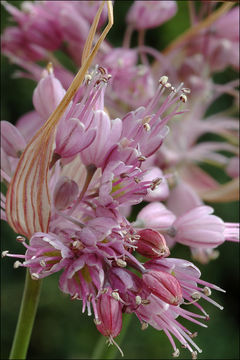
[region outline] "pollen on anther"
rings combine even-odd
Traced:
[[[13,265],[14,269],[15,269],[22,265],[23,264],[19,261],[15,261]]]
[[[142,301],[141,297],[138,295],[137,295],[135,299],[136,303],[136,305],[141,305]]]
[[[31,276],[32,280],[38,280],[39,279],[39,275],[36,273],[32,273]]]
[[[10,252],[8,250],[2,251],[1,255],[2,257],[2,258],[6,256],[8,256],[6,255]]]
[[[205,286],[203,290],[203,292],[206,296],[210,296],[211,294],[211,289],[209,287]]]
[[[163,85],[165,85],[168,81],[168,77],[167,76],[163,76],[159,79],[159,83]]]
[[[144,322],[141,324],[141,330],[146,330],[148,327],[148,323]]]
[[[179,349],[176,349],[172,354],[172,356],[176,358],[177,357],[179,357],[180,353]]]
[[[16,239],[18,242],[24,242],[25,240],[26,239],[22,236],[17,236]]]
[[[187,101],[187,96],[185,94],[181,94],[180,97],[180,101],[182,101],[184,103],[188,102]]]
[[[127,265],[126,261],[125,261],[121,259],[117,259],[117,261],[116,262],[119,267],[126,267]]]

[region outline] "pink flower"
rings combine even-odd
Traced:
[[[151,1],[143,2],[135,1],[131,7],[127,15],[127,23],[132,25],[135,28],[139,30],[144,29],[152,28],[160,25],[168,20],[176,14],[177,9],[177,5],[175,1]]]
[[[225,226],[223,221],[218,217],[212,214],[214,210],[208,206],[198,206],[181,216],[173,223],[173,227],[176,231],[175,240],[180,243],[186,245],[193,247],[203,247],[212,248],[217,246],[224,242],[224,232]]]
[[[10,156],[14,158],[19,158],[21,155],[26,146],[26,142],[19,130],[13,125],[10,123],[6,121],[1,121],[1,146],[6,154],[6,155]]]
[[[58,105],[64,96],[66,92],[62,86],[59,80],[55,77],[51,68],[50,69],[48,74],[46,71],[43,74],[44,77],[40,80],[37,86],[34,91],[33,96],[33,103],[36,110],[41,117],[45,120],[47,120],[51,114],[55,109]]]
[[[160,230],[164,228],[165,229],[171,226],[176,218],[174,214],[166,208],[163,204],[155,202],[152,203],[147,205],[141,210],[140,211],[137,216],[137,223],[142,224],[142,227],[152,228],[154,229],[158,229]]]

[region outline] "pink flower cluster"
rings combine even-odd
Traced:
[[[212,101],[225,91],[236,96],[235,83],[219,86],[210,81],[210,72],[220,69],[230,64],[236,66],[236,33],[229,28],[224,33],[221,26],[233,19],[237,22],[237,7],[221,17],[214,25],[214,33],[208,28],[167,56],[142,44],[145,29],[160,25],[176,14],[177,7],[176,1],[134,2],[127,15],[127,27],[123,48],[114,48],[106,42],[97,56],[97,65],[93,66],[85,76],[84,82],[62,116],[56,130],[53,154],[50,166],[49,191],[51,198],[51,215],[48,232],[37,232],[27,241],[22,235],[17,237],[26,249],[24,256],[3,251],[3,256],[19,258],[13,266],[29,268],[32,279],[37,280],[60,271],[59,288],[73,299],[82,300],[82,311],[93,315],[97,329],[112,343],[121,330],[123,313],[135,313],[143,330],[150,325],[166,334],[173,348],[173,357],[180,355],[173,336],[196,357],[201,350],[193,340],[195,336],[177,320],[181,317],[206,328],[204,321],[210,318],[198,301],[204,299],[221,308],[210,296],[212,290],[224,291],[220,288],[200,279],[201,273],[192,262],[170,257],[170,249],[176,243],[189,246],[194,257],[204,263],[216,256],[216,248],[225,241],[238,241],[239,224],[225,223],[213,213],[213,208],[202,203],[209,191],[217,191],[221,186],[198,166],[200,162],[210,160],[221,165],[234,180],[236,172],[237,147],[225,141],[198,143],[199,136],[207,132],[236,137],[237,123],[235,119],[219,114],[203,120],[204,113]],[[22,116],[14,126],[6,121],[1,121],[1,180],[8,187],[15,173],[21,155],[29,142],[62,100],[73,75],[59,63],[44,70],[35,61],[49,59],[49,53],[61,48],[79,65],[85,40],[98,7],[98,2],[78,1],[45,2],[23,2],[21,11],[6,2],[2,3],[18,24],[6,29],[2,37],[2,52],[29,72],[26,76],[39,80],[33,94],[34,110]],[[132,206],[147,201],[137,215],[134,222],[128,219]],[[132,31],[139,31],[139,46],[135,49],[129,48]],[[185,107],[190,89],[183,86],[182,79],[194,88],[188,111]],[[206,51],[207,63],[197,55],[207,40],[209,45]],[[5,210],[6,196],[1,193],[1,218],[7,221]],[[173,59],[183,52],[188,55],[176,65]],[[201,314],[192,312],[184,307],[192,303]],[[178,86],[173,86],[166,75],[159,76],[160,70],[169,75]],[[156,58],[155,68],[149,62],[146,53]],[[231,61],[225,54],[225,46],[232,49]],[[232,159],[220,153],[222,149],[233,154]],[[105,11],[99,25],[107,19]],[[194,22],[199,21],[194,13]],[[137,63],[140,55],[142,64]]]

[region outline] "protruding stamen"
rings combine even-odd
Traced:
[[[182,101],[184,103],[188,102],[187,101],[187,96],[185,94],[181,94],[180,97],[180,101]]]
[[[147,123],[144,123],[143,125],[144,129],[148,132],[151,130],[151,126]]]
[[[194,292],[191,296],[192,299],[195,300],[199,300],[201,298],[201,294],[200,293],[196,291],[197,292]]]
[[[205,286],[203,290],[203,292],[206,296],[210,296],[211,294],[211,289],[209,287]]]
[[[14,269],[16,269],[20,266],[22,266],[22,263],[19,261],[15,261],[13,265]]]
[[[182,92],[186,94],[190,94],[191,93],[191,89],[187,88],[182,88]]]
[[[17,236],[16,239],[18,242],[25,242],[26,239],[22,236]]]
[[[141,296],[137,295],[135,299],[136,303],[136,305],[141,305],[142,301]]]
[[[48,74],[53,74],[53,66],[52,62],[49,62],[46,67]]]
[[[73,240],[72,247],[74,249],[81,250],[85,247],[84,246],[80,240],[75,240],[74,242]]]
[[[191,338],[193,338],[197,337],[198,333],[196,332],[193,333],[189,335]]]
[[[111,295],[115,300],[120,301],[121,299],[119,293],[115,291],[114,290],[111,294]]]
[[[141,330],[146,330],[148,327],[148,323],[144,322],[141,324]]]
[[[101,321],[100,320],[95,318],[94,320],[93,320],[96,326],[101,324]]]
[[[173,357],[175,358],[179,357],[180,353],[179,349],[176,349],[172,354]]]
[[[163,76],[159,79],[159,83],[163,85],[165,85],[168,81],[168,77],[167,76]]]
[[[46,262],[44,260],[40,260],[40,266],[45,267],[46,267]]]
[[[138,161],[142,162],[146,160],[146,157],[142,155],[138,157]]]
[[[141,303],[142,305],[146,305],[150,304],[150,300],[146,299],[143,299]]]
[[[117,259],[117,261],[116,262],[119,267],[126,267],[127,266],[127,262],[121,259]]]
[[[157,178],[153,180],[150,188],[152,189],[150,190],[154,190],[162,183],[162,179],[161,178]]]
[[[39,275],[36,273],[32,273],[31,276],[32,280],[39,280]]]
[[[75,293],[75,294],[71,296],[71,300],[74,300],[78,298],[78,293]]]
[[[193,351],[191,355],[192,355],[192,359],[195,360],[197,359],[197,351]]]
[[[9,252],[8,250],[5,250],[4,252],[3,250],[1,254],[2,258],[6,257]]]

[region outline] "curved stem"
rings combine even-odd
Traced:
[[[182,45],[187,41],[188,41],[194,36],[201,30],[208,27],[213,23],[225,13],[231,9],[231,8],[234,4],[234,2],[229,2],[224,4],[218,9],[202,21],[189,29],[182,34],[171,43],[162,53],[166,55],[178,47]]]
[[[9,359],[26,359],[26,356],[30,340],[38,303],[40,293],[41,285],[41,280],[32,280],[28,270],[27,270],[26,274],[25,285],[21,305],[17,325],[11,350]]]

